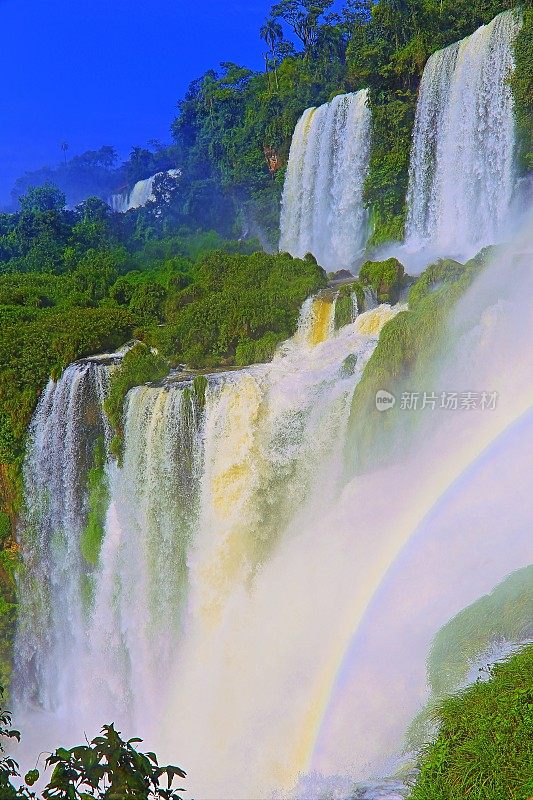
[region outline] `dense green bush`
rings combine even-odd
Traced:
[[[185,362],[189,367],[198,368],[237,364],[241,365],[264,360],[271,356],[278,342],[294,333],[301,305],[307,297],[326,285],[325,273],[313,262],[295,259],[286,254],[272,255],[257,253],[250,256],[232,255],[217,251],[205,256],[193,265],[192,274],[193,284],[167,298],[165,326],[143,330],[143,336],[173,363]]]
[[[440,730],[435,742],[428,747],[421,760],[419,776],[410,796],[412,800],[457,800],[464,798],[475,800],[528,800],[533,792],[532,750],[533,722],[533,646],[528,646],[508,661],[494,666],[490,671],[490,679],[475,684],[460,694],[446,699],[439,705],[436,715]]]
[[[395,258],[390,258],[381,262],[368,261],[363,264],[359,273],[359,279],[363,286],[370,286],[375,292],[379,302],[395,303],[398,299],[403,283],[405,272],[403,265]]]

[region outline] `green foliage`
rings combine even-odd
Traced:
[[[16,596],[15,574],[18,563],[18,553],[11,539],[11,521],[7,515],[2,514],[1,518],[3,529],[3,538],[1,543],[0,560],[0,677],[1,685],[9,685],[12,667],[12,644],[15,632],[16,614],[17,609]]]
[[[43,213],[49,211],[60,211],[64,208],[66,199],[64,194],[55,186],[51,184],[46,184],[39,187],[33,187],[28,190],[26,194],[20,197],[19,201],[22,212],[37,212]]]
[[[192,271],[193,284],[177,293],[166,303],[166,325],[145,331],[145,338],[167,358],[175,363],[181,361],[193,368],[205,368],[217,366],[241,365],[270,356],[278,342],[294,333],[300,308],[304,299],[326,285],[325,273],[315,263],[291,258],[288,254],[272,255],[257,253],[249,256],[212,252],[196,262]]]
[[[186,778],[186,773],[176,765],[159,766],[157,757],[152,751],[145,754],[138,751],[135,746],[143,740],[136,738],[125,741],[112,724],[103,726],[101,735],[86,744],[68,749],[60,747],[46,758],[46,768],[53,767],[51,778],[43,789],[41,795],[42,800],[181,800],[182,789],[173,788],[177,779]],[[0,708],[0,797],[4,800],[39,800],[31,788],[40,778],[39,770],[33,768],[25,776],[23,785],[15,787],[13,781],[20,785],[19,766],[13,758],[5,755],[4,740],[20,740],[20,732],[11,728],[12,722],[10,713]]]
[[[436,714],[440,727],[438,737],[421,758],[420,774],[410,796],[414,800],[456,800],[463,797],[472,800],[529,800],[533,791],[532,752],[531,744],[533,731],[531,711],[533,707],[533,646],[528,646],[508,661],[494,666],[491,670],[489,680],[475,684],[460,694],[442,701]]]
[[[511,85],[514,99],[518,138],[518,150],[521,167],[524,172],[533,169],[533,23],[533,9],[527,8],[523,13],[523,25],[516,39],[514,49],[515,69],[511,79]]]
[[[13,784],[13,779],[17,779],[20,777],[18,764],[13,758],[5,754],[5,741],[20,741],[20,732],[12,728],[12,722],[11,713],[0,707],[0,797],[4,800],[30,800],[36,796],[25,787],[18,789]],[[0,697],[3,697],[3,688],[0,687]],[[35,776],[30,775],[30,780]]]
[[[80,537],[80,550],[83,557],[88,564],[93,567],[97,566],[99,559],[101,546],[105,531],[105,519],[109,503],[110,495],[105,470],[106,454],[104,441],[100,438],[95,445],[93,457],[93,463],[88,473],[88,512],[86,526]]]
[[[160,767],[155,753],[144,754],[137,751],[134,745],[143,741],[137,738],[124,741],[112,725],[106,725],[102,730],[102,735],[92,740],[90,744],[78,746],[70,749],[59,748],[45,760],[47,767],[53,766],[54,770],[50,781],[42,793],[43,800],[140,800],[180,800],[178,793],[183,790],[172,788],[176,778],[184,778],[187,774],[180,768],[172,765]],[[164,778],[167,788],[160,786]]]
[[[370,286],[375,291],[380,302],[393,303],[397,301],[401,290],[405,273],[403,265],[395,258],[390,258],[381,262],[366,261],[362,266],[359,273],[359,279],[363,286]]]
[[[235,361],[236,366],[245,366],[254,363],[266,363],[271,361],[278,346],[286,337],[280,333],[269,332],[257,340],[240,340],[236,348]]]
[[[356,294],[358,309],[361,310],[364,308],[364,292],[362,283],[358,280],[343,285],[338,289],[335,306],[335,328],[336,330],[352,322],[353,316],[353,295]]]
[[[437,362],[437,355],[449,345],[448,318],[453,307],[483,267],[491,251],[487,249],[463,267],[454,262],[438,262],[425,271],[411,289],[415,303],[386,323],[381,332],[377,346],[365,368],[362,378],[355,390],[351,410],[345,454],[346,466],[349,473],[364,469],[395,453],[396,448],[405,436],[404,426],[411,424],[411,416],[400,413],[399,404],[385,415],[377,411],[375,405],[376,391],[385,389],[400,397],[403,390],[416,391],[422,378],[427,381],[428,374]]]
[[[114,370],[111,375],[109,394],[104,404],[104,409],[111,423],[117,434],[118,439],[113,442],[112,453],[120,459],[121,443],[123,428],[123,412],[124,402],[127,394],[132,388],[146,383],[159,381],[168,374],[168,365],[166,361],[143,343],[138,343],[126,352],[119,367]]]
[[[412,132],[416,107],[416,93],[408,88],[385,91],[374,91],[369,94],[372,113],[372,145],[368,176],[365,181],[364,190],[364,198],[371,211],[371,235],[368,246],[377,246],[387,241],[403,239],[406,210],[405,200],[407,191]]]

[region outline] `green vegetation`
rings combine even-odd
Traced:
[[[60,747],[46,757],[45,768],[54,768],[49,780],[41,794],[42,800],[133,800],[181,800],[182,789],[173,788],[175,781],[186,777],[186,773],[179,767],[173,765],[159,766],[157,756],[153,753],[140,753],[135,746],[143,741],[136,737],[125,742],[112,724],[103,726],[101,735],[86,744],[68,749]],[[39,769],[32,769],[24,777],[24,783],[20,782],[19,764],[11,757],[5,755],[5,742],[12,740],[20,741],[20,732],[12,728],[11,714],[0,707],[0,797],[4,800],[40,800],[32,788],[40,778]]]
[[[440,703],[436,714],[440,733],[423,755],[420,766],[421,771],[410,796],[412,800],[457,800],[462,797],[472,800],[528,800],[533,792],[532,748],[533,660],[533,646],[528,646],[508,661],[491,667],[489,681],[478,682],[460,694],[446,699]]]
[[[361,310],[364,308],[364,290],[361,282],[358,280],[343,285],[338,289],[335,307],[335,329],[338,329],[352,322],[353,314],[353,295],[357,295],[357,301],[358,309]]]
[[[408,750],[415,750],[434,737],[434,725],[435,712],[443,698],[460,688],[465,682],[473,664],[494,646],[524,642],[531,639],[533,624],[533,566],[529,566],[511,574],[489,594],[480,598],[451,619],[435,636],[427,662],[427,673],[431,694],[428,704],[415,718],[409,728],[406,739]]]
[[[401,413],[398,404],[385,415],[376,410],[375,399],[377,390],[386,389],[400,398],[402,391],[423,391],[422,378],[426,380],[437,361],[438,354],[444,351],[449,344],[448,318],[452,309],[487,261],[492,249],[488,247],[464,266],[456,262],[441,261],[429,266],[410,289],[410,301],[408,310],[399,313],[384,326],[377,346],[364,370],[363,376],[354,393],[345,450],[345,461],[348,474],[365,469],[381,459],[394,453],[398,443],[404,440],[406,425],[412,425],[414,417]],[[380,275],[378,267],[376,274],[378,279]]]
[[[105,472],[106,453],[104,439],[100,439],[95,443],[92,467],[88,471],[87,481],[88,489],[88,508],[87,523],[80,540],[80,548],[82,556],[89,565],[93,567],[97,566],[104,534],[105,517],[108,509],[110,495]]]
[[[317,265],[309,261],[294,259],[287,254],[273,255],[258,253],[246,256],[215,252],[206,255],[195,264],[191,274],[193,282],[185,288],[175,293],[165,306],[166,326],[145,328],[142,337],[175,365],[181,361],[190,366],[205,368],[237,364],[241,365],[270,356],[276,344],[291,335],[295,330],[299,311],[304,299],[326,285],[326,275]]]
[[[471,662],[492,644],[500,641],[517,642],[531,638],[533,623],[533,566],[529,566],[512,574],[490,593],[462,611],[441,629],[434,640],[428,660],[428,677],[433,694],[438,697],[457,688],[466,677]]]
[[[523,12],[523,26],[517,37],[514,48],[515,60],[515,70],[511,78],[511,85],[514,98],[519,146],[518,150],[521,166],[524,172],[533,169],[533,69],[533,9],[529,8]]]
[[[450,284],[462,277],[465,271],[465,266],[451,259],[439,259],[433,264],[429,265],[411,288],[408,297],[409,307],[413,309],[417,307],[424,298],[441,287],[446,284]]]
[[[403,281],[405,273],[403,265],[395,258],[390,258],[381,262],[366,261],[362,266],[359,273],[359,279],[363,286],[368,286],[372,287],[376,294],[379,302],[395,303],[398,299],[403,285]]]
[[[104,404],[104,409],[117,434],[110,446],[111,453],[121,462],[123,438],[123,413],[124,401],[128,392],[134,387],[147,383],[160,381],[168,373],[168,363],[142,343],[138,343],[126,353],[119,367],[112,372],[111,377],[109,394]]]

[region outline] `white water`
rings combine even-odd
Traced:
[[[469,257],[486,245],[501,241],[507,230],[516,177],[514,166],[515,143],[512,95],[508,80],[513,67],[512,42],[520,26],[518,15],[512,12],[504,12],[463,40],[433,54],[426,64],[420,89],[411,154],[406,243],[408,249],[432,248],[442,255]]]
[[[26,512],[21,531],[25,567],[20,582],[20,617],[24,622],[18,633],[15,648],[15,695],[52,710],[70,707],[73,689],[71,672],[63,668],[74,652],[83,647],[85,629],[84,582],[91,579],[91,572],[80,553],[80,537],[87,520],[87,498],[84,487],[88,469],[92,466],[94,447],[98,439],[105,439],[109,433],[101,408],[107,385],[108,368],[102,365],[88,361],[70,365],[57,384],[50,380],[37,407],[30,427],[28,450],[24,471]]]
[[[108,465],[111,500],[98,570],[94,572],[82,560],[79,544],[86,521],[86,472],[74,450],[81,447],[89,464],[96,437],[105,433],[100,412],[88,394],[97,377],[100,402],[104,396],[106,367],[94,364],[70,366],[57,385],[51,381],[36,412],[26,470],[26,489],[29,511],[24,522],[24,542],[31,538],[32,526],[38,531],[37,543],[26,548],[27,575],[21,587],[22,607],[17,643],[16,687],[19,718],[30,727],[27,748],[51,747],[58,737],[73,742],[111,718],[128,731],[157,737],[147,720],[147,707],[160,730],[169,696],[188,673],[187,660],[191,642],[200,639],[193,659],[207,657],[235,591],[252,592],[256,577],[274,553],[280,539],[296,534],[301,508],[320,508],[337,491],[342,463],[342,447],[353,391],[375,346],[380,328],[396,312],[385,305],[357,317],[357,321],[334,334],[334,301],[319,297],[304,304],[297,334],[282,346],[272,363],[210,377],[203,414],[189,385],[170,383],[160,388],[140,387],[129,393],[125,414],[124,466]],[[92,601],[83,596],[82,581],[90,575]],[[343,371],[344,359],[355,354],[358,363]],[[45,504],[41,500],[48,484],[52,488]],[[217,678],[204,694],[216,691]],[[35,585],[43,586],[36,598]]]
[[[182,172],[178,169],[171,169],[166,172],[159,172],[146,179],[137,182],[130,192],[112,195],[110,203],[112,209],[116,212],[124,213],[130,210],[145,206],[147,203],[156,199],[154,193],[154,183],[156,179],[165,176],[165,175],[175,180],[179,180]]]
[[[368,235],[368,216],[362,201],[363,184],[367,174],[370,152],[370,136],[371,116],[367,101],[367,90],[362,90],[354,94],[339,95],[328,104],[307,110],[297,124],[292,141],[282,201],[280,248],[298,258],[312,252],[321,266],[330,271],[355,267],[362,254]]]

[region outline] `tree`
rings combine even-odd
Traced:
[[[68,142],[64,141],[63,141],[61,145],[61,149],[63,153],[64,157],[64,161],[66,165],[67,157],[67,152],[69,148],[69,146]]]
[[[274,20],[280,19],[290,26],[294,33],[304,46],[305,55],[309,55],[317,40],[320,17],[333,5],[333,0],[283,0],[272,7],[270,16]]]
[[[60,211],[64,208],[66,200],[64,193],[58,188],[51,184],[47,184],[37,187],[30,187],[25,195],[19,197],[19,203],[23,212],[33,212]]]
[[[277,72],[277,44],[283,40],[283,31],[279,22],[272,18],[268,18],[260,29],[260,36],[265,42],[269,48],[271,53],[274,66],[274,72],[276,84],[276,88],[279,88]],[[268,60],[267,62],[267,69],[268,67]]]
[[[179,794],[184,790],[172,788],[176,779],[186,777],[186,772],[174,765],[159,767],[157,756],[153,752],[141,753],[134,746],[143,740],[136,738],[124,741],[112,725],[104,725],[101,735],[87,744],[68,749],[60,747],[46,758],[46,768],[54,767],[51,778],[42,792],[42,800],[183,800]],[[25,776],[25,784],[17,789],[12,781],[20,779],[19,765],[13,758],[6,756],[2,740],[20,740],[20,732],[11,728],[12,723],[11,714],[0,707],[0,800],[37,800],[36,794],[30,789],[40,778],[39,770],[33,768]],[[161,785],[164,780],[166,788]]]
[[[124,741],[112,725],[105,725],[102,730],[102,735],[92,740],[90,744],[67,749],[60,748],[47,758],[46,767],[53,766],[54,770],[50,781],[42,794],[44,800],[123,800],[181,800],[179,793],[183,790],[172,788],[176,778],[186,778],[186,772],[174,765],[159,767],[157,757],[154,753],[140,753],[133,746],[143,740],[136,738]],[[167,788],[160,786],[162,779],[166,780]]]

